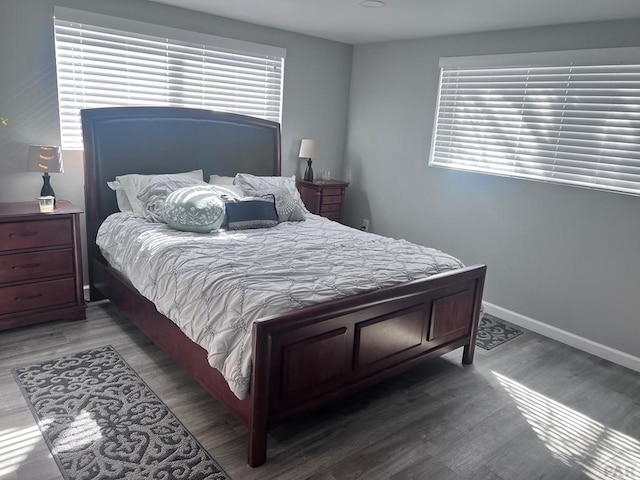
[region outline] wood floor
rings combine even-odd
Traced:
[[[461,367],[462,349],[313,415],[277,428],[270,434],[267,464],[255,470],[246,465],[246,430],[123,318],[109,302],[90,304],[86,322],[58,322],[0,332],[0,479],[40,480],[63,479],[11,374],[11,368],[109,344],[118,351],[217,460],[233,479],[325,480],[378,479],[491,480],[569,479],[624,480],[640,479],[640,375],[530,332],[490,351],[478,350],[474,366]]]

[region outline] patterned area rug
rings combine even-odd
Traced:
[[[14,374],[54,457],[65,479],[72,480],[100,479],[105,480],[125,479],[200,480],[225,480],[229,478],[217,463],[155,394],[110,345],[46,362],[14,369]]]
[[[480,319],[476,341],[477,346],[486,350],[490,350],[520,335],[524,332],[492,316],[486,314]]]

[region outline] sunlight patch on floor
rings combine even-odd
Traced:
[[[22,462],[26,460],[37,442],[43,440],[40,428],[36,425],[25,428],[13,428],[0,431],[0,478],[10,474],[18,470]],[[101,438],[102,436],[100,428],[89,412],[82,411],[66,429],[59,434],[54,443],[52,453],[56,454],[80,448]],[[42,429],[47,430],[53,421],[45,419],[41,423]]]
[[[43,438],[37,425],[25,428],[13,428],[0,431],[0,478],[11,473],[15,472],[33,449],[36,443]]]
[[[496,372],[492,372],[503,387],[516,402],[519,409],[536,434],[545,444],[555,457],[567,465],[579,469],[594,480],[640,480],[640,442],[634,438],[617,431],[530,389]]]
[[[53,453],[57,454],[68,451],[74,451],[94,442],[102,437],[101,431],[96,421],[92,418],[90,413],[86,411],[82,411],[67,428],[60,433],[53,443]]]

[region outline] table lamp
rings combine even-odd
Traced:
[[[39,172],[43,172],[43,185],[40,194],[42,196],[50,196],[55,197],[54,191],[51,185],[49,173],[63,173],[63,168],[60,147],[56,146],[29,145],[28,161],[29,171]]]
[[[307,158],[307,168],[304,175],[304,181],[313,181],[314,177],[312,166],[312,159],[319,157],[318,152],[318,141],[311,139],[302,139],[299,154],[299,158]]]

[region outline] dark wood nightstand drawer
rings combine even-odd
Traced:
[[[326,196],[342,196],[343,192],[341,188],[324,188],[323,191],[323,195]]]
[[[75,288],[74,278],[54,280],[16,286],[4,287],[0,288],[0,314],[14,313],[60,305],[73,304],[76,302]]]
[[[73,252],[71,248],[64,250],[60,250],[41,252],[25,253],[9,255],[0,255],[0,283],[4,283],[27,280],[35,280],[48,277],[66,275],[72,275],[74,272],[73,265]]]
[[[340,204],[342,201],[342,195],[332,196],[327,196],[323,195],[322,199],[322,203],[323,205],[330,204]]]
[[[72,225],[70,219],[55,219],[51,220],[44,220],[17,222],[0,223],[0,251],[5,251],[62,245],[72,245],[73,241],[72,232]]]
[[[325,213],[336,212],[340,212],[342,207],[341,203],[333,203],[335,204],[330,204],[322,205],[321,210],[321,214],[324,215]]]

